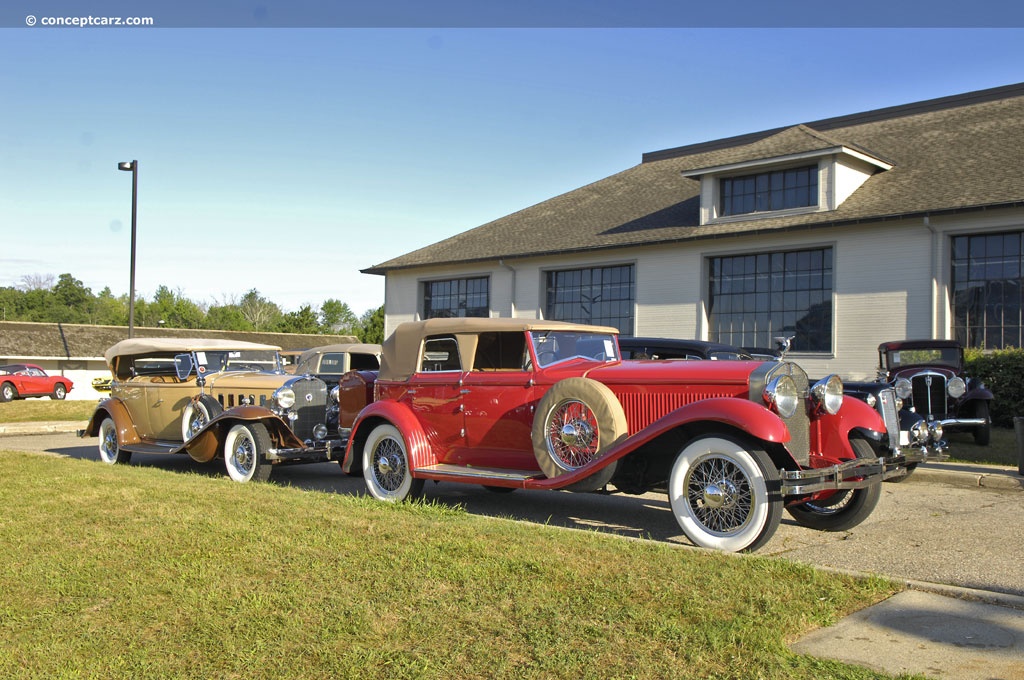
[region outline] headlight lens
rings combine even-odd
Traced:
[[[778,413],[782,418],[787,419],[795,414],[799,404],[800,396],[795,382],[789,375],[783,375],[774,379],[768,384],[763,393],[763,397],[766,403]]]
[[[330,390],[329,396],[332,402],[336,404],[340,401],[340,386],[335,386]]]
[[[905,378],[900,378],[895,382],[894,388],[898,397],[902,399],[908,399],[912,394],[912,386],[911,381]]]
[[[817,382],[811,389],[811,395],[818,409],[822,409],[830,415],[835,415],[840,410],[843,400],[842,381],[838,376],[833,374]]]
[[[966,385],[964,380],[959,377],[953,377],[947,384],[947,391],[950,397],[957,399],[963,396],[966,392]]]
[[[289,409],[295,404],[295,395],[293,389],[286,387],[282,387],[274,392],[274,399],[278,406],[283,409]]]

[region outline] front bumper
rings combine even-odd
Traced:
[[[925,450],[915,450],[888,457],[870,458],[860,458],[823,468],[813,468],[798,470],[779,470],[781,481],[781,492],[783,496],[803,495],[832,490],[864,488],[889,478],[904,475],[908,465],[929,461],[942,460],[947,457],[944,453]]]
[[[267,460],[279,462],[315,462],[338,461],[343,460],[347,439],[330,439],[319,442],[307,447],[295,448],[270,448],[266,453]]]

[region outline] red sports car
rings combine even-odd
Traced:
[[[44,396],[49,396],[53,399],[63,400],[73,387],[72,381],[64,376],[50,376],[39,366],[32,364],[12,364],[0,366],[0,402],[7,402],[21,398]]]

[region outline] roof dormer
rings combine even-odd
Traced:
[[[803,125],[799,125],[746,146],[737,148],[734,160],[713,166],[684,171],[683,176],[701,180],[700,224],[774,217],[834,210],[875,173],[893,168],[893,164],[854,146],[841,143]]]

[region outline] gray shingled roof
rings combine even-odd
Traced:
[[[80,359],[102,357],[107,348],[128,337],[127,327],[48,323],[18,322],[0,322],[0,357],[60,357]],[[323,345],[358,341],[355,337],[340,335],[320,335],[179,329],[136,327],[134,331],[135,337],[168,337],[191,338],[199,337],[246,341],[280,346],[284,349],[305,349]]]
[[[676,242],[766,231],[880,221],[901,217],[1024,205],[1024,83],[862,113],[645,154],[640,165],[428,246],[365,269],[364,273],[381,274],[397,269]],[[892,169],[874,174],[835,211],[699,225],[699,179],[683,177],[682,172],[829,148],[840,144],[892,164]]]

